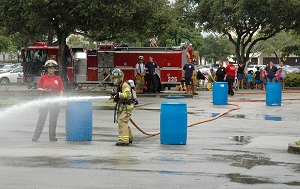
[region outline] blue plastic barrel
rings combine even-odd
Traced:
[[[67,103],[66,112],[66,140],[69,141],[91,141],[92,139],[92,102],[89,100],[83,100],[79,101],[71,101]]]
[[[269,82],[266,85],[266,105],[269,106],[281,106],[282,92],[282,88],[281,83]]]
[[[213,104],[216,105],[227,105],[228,103],[228,82],[214,82],[213,85],[213,92],[212,90],[213,98]]]
[[[187,136],[187,107],[186,102],[163,102],[161,103],[160,124],[160,138],[161,144],[168,144],[175,145],[186,144]]]

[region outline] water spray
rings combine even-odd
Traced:
[[[49,103],[56,103],[72,101],[83,100],[96,100],[101,99],[106,100],[110,99],[110,96],[93,96],[75,97],[65,97],[61,96],[63,97],[52,97],[41,99],[34,100],[26,103],[18,104],[14,105],[11,107],[6,109],[2,112],[0,116],[0,120],[4,118],[5,118],[6,115],[9,114],[13,113],[17,111],[23,110],[30,107],[39,106],[42,104]]]

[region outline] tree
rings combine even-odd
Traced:
[[[232,44],[230,43],[226,37],[213,34],[211,34],[203,38],[203,45],[200,50],[204,58],[209,61],[212,62],[216,63],[217,60],[224,60],[230,55],[234,52],[234,48]]]
[[[264,50],[266,53],[273,54],[273,52],[278,60],[277,64],[278,63],[282,60],[279,60],[285,56],[289,56],[289,54],[284,53],[284,50],[289,46],[294,46],[298,44],[297,37],[298,36],[293,35],[292,32],[281,31],[281,32],[276,34],[274,37],[270,38],[267,40],[262,42],[262,43],[265,48]]]
[[[72,33],[79,33],[99,41],[120,38],[129,33],[133,33],[137,35],[144,36],[153,31],[162,32],[169,22],[167,0],[161,0],[156,1],[148,0],[116,0],[112,1],[108,0],[50,0],[22,0],[18,1],[0,0],[0,6],[1,16],[0,21],[7,29],[8,33],[14,33],[18,32],[24,35],[28,34],[32,42],[38,39],[44,39],[45,35],[50,46],[56,37],[59,48],[60,76],[66,81],[67,62],[65,57],[68,52],[66,42],[66,38]],[[21,15],[16,17],[16,12]]]
[[[194,3],[193,3],[189,0],[177,0],[172,4],[172,8],[170,13],[169,11],[169,15],[172,15],[172,20],[168,28],[167,29],[167,33],[161,38],[163,42],[162,46],[177,46],[185,42],[189,42],[193,44],[193,48],[196,50],[200,49],[202,37],[200,28],[196,28],[196,23],[193,22],[191,18],[191,14],[194,10]]]
[[[282,56],[285,57],[289,56],[291,54],[298,55],[299,57],[300,53],[300,36],[298,30],[296,31],[298,32],[293,31],[293,43],[291,44],[285,45],[282,49]]]
[[[87,9],[92,14],[90,14],[92,22],[87,24],[89,24],[89,28],[82,30],[86,31],[85,34],[91,38],[95,39],[96,41],[113,40],[124,43],[126,42],[133,43],[137,45],[145,46],[149,46],[148,42],[150,37],[154,34],[160,36],[167,32],[167,29],[171,22],[172,21],[171,8],[168,4],[168,0],[159,0],[155,1],[151,0],[115,0],[113,1],[106,1],[107,7],[103,8],[99,5],[99,1],[95,1],[95,4],[88,5]],[[98,12],[104,8],[107,12],[103,13]]]
[[[206,31],[211,31],[228,36],[229,40],[235,47],[235,54],[238,62],[247,62],[253,46],[259,41],[265,40],[275,36],[275,34],[283,30],[294,28],[299,25],[299,19],[300,1],[270,0],[263,1],[259,0],[225,0],[194,0],[199,3],[197,9],[195,12],[195,18],[203,28]]]

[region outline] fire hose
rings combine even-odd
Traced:
[[[232,104],[228,103],[228,105],[232,105],[237,107],[233,108],[232,108],[226,111],[221,113],[215,117],[211,118],[196,122],[192,123],[186,126],[188,127],[192,127],[196,125],[211,121],[212,121],[219,118],[220,117],[227,114],[232,111],[240,109],[240,106],[237,104]],[[130,118],[130,122],[141,132],[146,135],[151,136],[155,136],[160,134],[159,130],[158,132],[146,132],[139,127],[132,119],[133,118]]]
[[[229,103],[226,105],[232,105],[237,107],[233,108],[232,108],[224,112],[223,112],[216,116],[212,118],[210,118],[196,122],[192,123],[186,126],[189,127],[193,127],[193,126],[201,124],[207,122],[212,121],[216,119],[220,118],[220,117],[225,115],[232,111],[237,110],[241,108],[240,105],[236,104]],[[160,132],[146,132],[143,130],[130,118],[130,122],[141,132],[146,135],[151,136],[155,136],[160,134]],[[266,100],[233,100],[231,101],[244,102],[261,102]],[[299,98],[287,98],[285,99],[281,99],[284,100],[300,100]]]

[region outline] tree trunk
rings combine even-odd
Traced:
[[[66,53],[68,49],[67,45],[66,44],[66,40],[67,34],[64,32],[60,32],[62,33],[58,34],[58,43],[59,47],[58,52],[59,50],[58,55],[59,73],[62,79],[65,84],[65,86],[68,82],[67,71],[68,63],[66,59]]]

